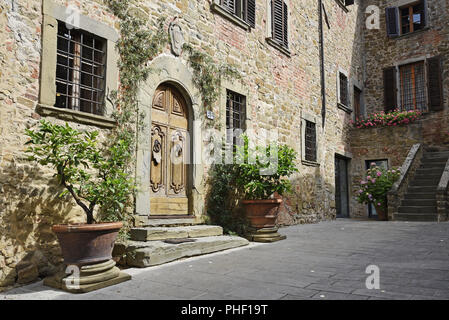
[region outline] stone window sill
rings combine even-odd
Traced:
[[[91,125],[103,128],[111,128],[115,127],[116,123],[114,119],[108,117],[96,115],[88,113],[76,111],[68,109],[64,109],[40,104],[38,104],[36,108],[36,112],[42,116],[46,116],[53,117],[63,120],[76,122],[84,124]]]
[[[302,159],[301,162],[303,165],[315,167],[319,167],[320,165],[320,163],[312,161],[307,161],[309,160]]]
[[[226,10],[218,4],[214,3],[212,3],[211,8],[212,11],[222,16],[247,31],[250,31],[251,26],[246,22],[235,15],[232,14]]]
[[[411,32],[394,37],[390,37],[393,39],[399,40],[400,39],[404,39],[410,37],[414,37],[412,36],[418,35],[422,33],[430,30],[430,28],[431,27],[427,26],[422,29],[417,31]]]
[[[267,38],[266,39],[267,43],[269,44],[286,55],[286,56],[291,57],[291,52],[284,46],[280,44],[271,38],[269,37]]]
[[[346,112],[347,113],[351,114],[353,111],[352,109],[345,105],[341,103],[337,103],[337,107],[342,110]]]

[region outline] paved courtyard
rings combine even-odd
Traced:
[[[160,266],[144,269],[129,269],[126,271],[134,277],[131,281],[86,294],[74,295],[44,287],[41,282],[0,294],[0,299],[188,299],[196,300],[215,299],[360,299],[449,299],[449,224],[363,221],[341,219],[331,222],[282,228],[281,233],[288,236],[287,240],[271,244],[256,244],[216,254],[188,259]],[[365,269],[370,265],[377,265],[380,271],[380,289],[367,290],[365,282],[368,276]]]

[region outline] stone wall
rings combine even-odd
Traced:
[[[441,55],[442,60],[443,70],[444,112],[438,112],[437,118],[447,118],[449,99],[449,78],[447,70],[449,70],[449,30],[447,23],[449,16],[449,6],[447,1],[435,0],[427,0],[428,8],[428,25],[425,29],[412,33],[393,38],[387,37],[385,14],[386,7],[398,6],[409,3],[413,3],[415,1],[401,0],[368,0],[364,2],[365,8],[373,5],[379,7],[380,19],[380,29],[370,29],[364,28],[365,70],[366,68],[365,97],[368,114],[384,110],[383,73],[383,69],[415,59],[428,58]]]
[[[321,115],[321,95],[318,20],[318,5],[316,1],[289,1],[290,57],[267,43],[268,0],[257,0],[256,27],[248,32],[224,17],[212,11],[210,1],[165,0],[136,0],[137,12],[148,16],[149,28],[156,28],[156,19],[166,17],[165,29],[175,16],[184,33],[185,40],[195,48],[207,53],[217,61],[225,61],[237,67],[243,77],[232,85],[248,94],[248,126],[258,134],[263,130],[278,129],[280,141],[293,147],[300,155],[298,162],[299,173],[292,178],[294,189],[280,218],[279,224],[303,223],[335,218],[335,192],[334,159],[335,153],[352,157],[348,140],[350,134],[348,121],[353,117],[350,113],[337,107],[337,82],[338,70],[344,70],[352,81],[363,83],[363,61],[361,25],[364,21],[358,1],[346,11],[334,0],[324,0],[329,26],[324,23],[324,40],[327,114],[323,127]],[[36,112],[39,96],[42,55],[42,1],[9,0],[0,4],[0,27],[8,32],[0,33],[0,131],[0,288],[29,281],[52,272],[61,261],[58,245],[50,229],[53,224],[67,222],[81,222],[84,218],[83,214],[69,198],[61,200],[57,197],[60,188],[55,183],[50,169],[27,163],[24,159],[25,128],[35,127],[42,116]],[[301,162],[301,118],[304,113],[315,118],[318,126],[318,152],[319,164],[312,165]],[[54,0],[61,5],[71,4],[79,7],[83,15],[117,30],[117,19],[110,14],[101,0],[75,1]],[[218,101],[214,106],[215,127],[225,127],[224,105]],[[104,136],[106,130],[72,121],[71,126],[88,130],[99,129]],[[162,55],[175,58],[167,45]],[[206,181],[208,167],[204,166],[202,184]],[[188,62],[183,56],[176,59],[187,66]],[[194,198],[199,202],[204,201],[204,193]]]

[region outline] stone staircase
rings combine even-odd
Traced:
[[[240,237],[223,235],[223,231],[222,227],[209,225],[197,224],[194,219],[146,219],[142,227],[133,228],[130,234],[131,240],[126,243],[117,243],[114,248],[113,257],[120,257],[119,264],[134,267],[148,267],[162,264],[184,258],[212,253],[215,252],[235,248],[249,244],[248,240]]]
[[[437,188],[445,167],[447,161],[449,157],[449,151],[429,150],[425,150],[422,157],[420,166],[416,171],[415,175],[409,184],[407,192],[404,197],[398,211],[394,216],[394,220],[401,221],[438,221],[436,194]]]

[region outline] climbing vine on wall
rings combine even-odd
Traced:
[[[212,104],[218,99],[220,92],[222,78],[241,78],[241,76],[237,69],[225,63],[218,64],[207,54],[197,50],[189,44],[184,44],[183,48],[189,56],[189,64],[194,71],[193,75],[195,84],[199,89],[203,98],[204,103],[207,108],[211,108]]]
[[[126,155],[120,163],[115,163],[118,167],[128,170],[128,180],[132,176],[130,170],[135,153],[137,128],[139,124],[138,97],[138,91],[140,86],[148,77],[152,70],[148,62],[161,53],[169,41],[169,36],[164,27],[165,18],[158,18],[156,31],[147,25],[148,18],[144,12],[132,5],[130,0],[104,0],[110,10],[119,20],[120,36],[116,46],[120,57],[118,65],[120,76],[120,85],[118,91],[108,93],[108,100],[115,106],[114,116],[118,124],[111,133],[110,150],[115,146],[126,146]],[[185,45],[184,50],[187,54],[188,63],[193,70],[194,83],[198,88],[202,95],[205,107],[210,108],[217,99],[219,95],[222,77],[240,77],[236,69],[225,64],[216,64],[210,56],[195,49],[189,45]],[[127,208],[131,208],[131,202],[127,204]],[[132,199],[132,193],[128,197]]]

